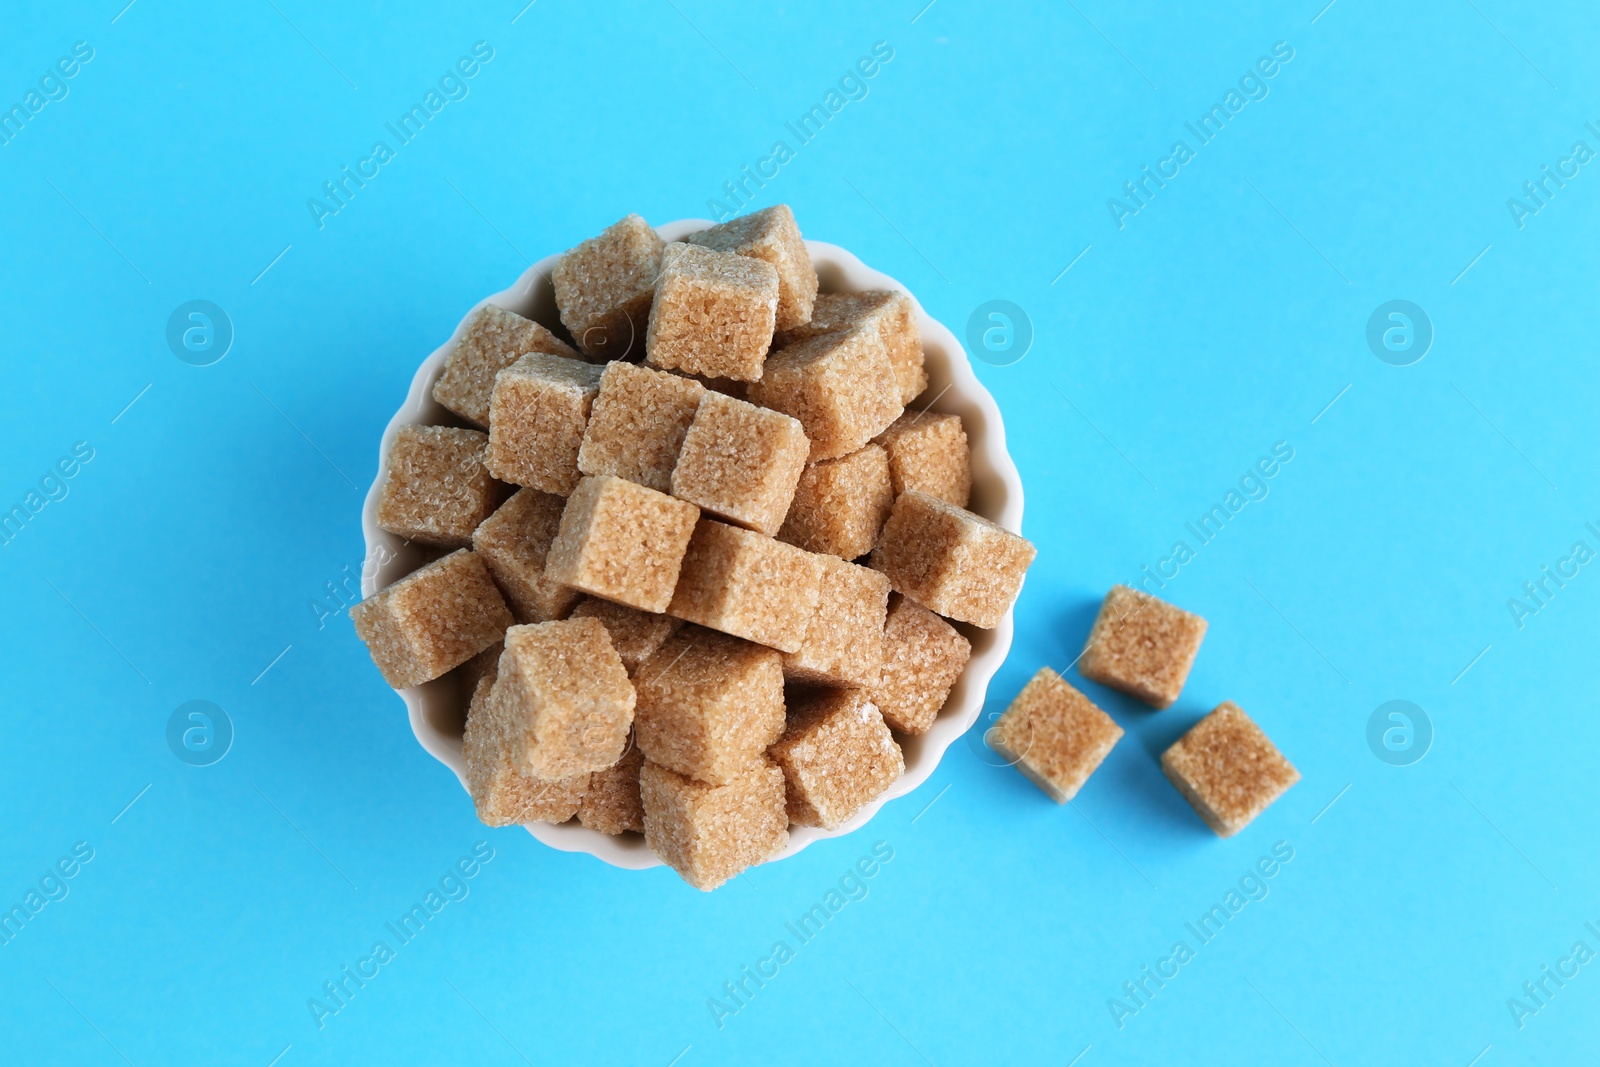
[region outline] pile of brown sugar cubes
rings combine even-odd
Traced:
[[[1208,826],[1224,838],[1236,834],[1300,779],[1298,772],[1243,710],[1231,701],[1219,705],[1162,754],[1161,769]],[[1208,626],[1206,620],[1139,590],[1117,584],[1105,598],[1077,665],[1082,676],[1134,697],[1160,710],[1171,706],[1180,695]],[[1063,804],[1074,796],[1124,733],[1100,707],[1046,666],[1022,690],[990,732],[986,740],[1053,799]]]
[[[905,769],[897,737],[927,732],[967,663],[971,644],[955,624],[993,629],[1008,612],[1035,553],[1031,543],[968,510],[972,465],[960,417],[908,407],[928,386],[912,300],[898,291],[818,294],[818,278],[790,209],[778,205],[667,244],[636,214],[565,253],[551,277],[564,333],[489,304],[475,312],[446,361],[432,394],[463,426],[404,426],[392,442],[376,520],[390,534],[449,551],[356,606],[353,622],[387,682],[400,689],[455,673],[469,702],[463,743],[466,777],[480,818],[490,825],[571,820],[609,835],[635,831],[690,884],[707,890],[786,849],[789,825],[838,828],[885,792]]]

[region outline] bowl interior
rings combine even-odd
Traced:
[[[823,292],[895,289],[912,296],[924,349],[929,387],[915,406],[962,417],[971,447],[973,486],[970,509],[1010,530],[1020,531],[1023,501],[1020,478],[1006,450],[1003,425],[994,400],[973,373],[964,350],[950,330],[929,316],[902,284],[866,266],[846,250],[820,241],[806,240]],[[899,737],[907,769],[900,779],[882,796],[837,830],[791,826],[789,846],[779,859],[795,854],[814,841],[849,833],[867,822],[886,801],[913,791],[932,773],[946,749],[973,724],[981,711],[988,684],[1010,650],[1013,618],[1009,610],[1001,624],[990,631],[956,623],[972,644],[972,657],[931,729],[918,738]],[[431,559],[424,550],[378,528],[376,520],[377,493],[387,473],[386,457],[399,427],[414,424],[462,425],[458,419],[432,399],[432,388],[470,315],[469,311],[450,338],[418,367],[405,402],[390,421],[381,441],[378,473],[364,503],[363,520],[367,562],[363,569],[362,594],[367,597]],[[399,691],[418,742],[465,782],[461,745],[467,694],[459,692],[454,676]],[[621,868],[646,868],[660,863],[639,834],[606,835],[571,822],[562,825],[530,824],[525,828],[541,841],[560,850],[586,852]],[[550,275],[559,257],[550,256],[528,269],[513,287],[486,298],[473,308],[492,303],[561,331]],[[711,226],[710,221],[690,219],[658,227],[657,232],[669,242]]]

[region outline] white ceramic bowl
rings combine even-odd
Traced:
[[[813,239],[805,242],[825,292],[893,289],[907,292],[915,303],[930,385],[917,405],[962,416],[972,449],[973,501],[968,506],[1011,531],[1020,531],[1024,501],[1019,475],[1006,450],[999,408],[973,373],[961,344],[949,329],[932,319],[899,282],[867,267],[848,251]],[[927,734],[904,741],[905,774],[882,796],[837,830],[791,827],[789,845],[782,858],[798,853],[814,841],[850,833],[865,824],[885,801],[911,793],[932,774],[944,752],[976,720],[984,703],[986,687],[1006,657],[1012,640],[1012,613],[991,631],[957,624],[972,643],[973,653],[945,706]],[[366,495],[362,519],[368,565],[363,570],[362,593],[366,597],[415,569],[423,561],[420,549],[380,529],[376,522],[378,491],[387,473],[387,454],[400,427],[413,424],[460,424],[430,395],[448,354],[458,341],[469,312],[450,338],[418,367],[405,402],[390,421],[381,440],[377,477]],[[423,747],[464,781],[461,735],[466,700],[450,677],[398,692],[409,712],[410,726]],[[618,867],[642,870],[661,863],[637,833],[611,836],[578,825],[531,824],[525,828],[541,842],[563,851],[586,852]],[[559,257],[554,255],[528,269],[513,287],[482,300],[554,327],[558,321],[550,274]],[[683,220],[657,228],[664,240],[676,240],[712,225],[708,220]]]

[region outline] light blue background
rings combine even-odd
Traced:
[[[1600,11],[1581,3],[1237,3],[1202,11],[1086,0],[1068,5],[792,5],[763,11],[709,2],[360,4],[109,2],[8,6],[0,18],[0,100],[9,108],[79,39],[95,56],[0,154],[0,296],[5,374],[0,506],[16,504],[80,440],[95,456],[0,554],[4,588],[0,899],[8,908],[80,840],[95,856],[0,954],[0,1015],[8,1062],[91,1064],[582,1063],[1014,1063],[1535,1064],[1592,1058],[1600,1011],[1600,962],[1587,965],[1519,1030],[1506,1002],[1600,923],[1594,831],[1599,563],[1590,563],[1519,629],[1506,602],[1600,523],[1596,470],[1598,163],[1590,163],[1519,229],[1506,202],[1600,125]],[[476,300],[631,210],[655,222],[695,215],[880,40],[895,56],[758,197],[792,204],[804,229],[902,280],[957,334],[984,300],[1025,307],[1036,339],[1020,363],[978,370],[1002,406],[1039,556],[1017,608],[1017,641],[990,694],[998,709],[1041,664],[1070,664],[1108,585],[1134,579],[1280,440],[1295,456],[1164,591],[1212,625],[1182,700],[1160,713],[1081,682],[1129,733],[1069,810],[958,742],[926,785],[856,832],[703,896],[665,870],[629,874],[478,823],[455,778],[420,749],[341,611],[321,629],[309,604],[362,560],[359,514],[381,431],[422,359]],[[1237,839],[1215,839],[1159,774],[1158,752],[1223,698],[1247,708],[1303,772],[1303,781]],[[481,39],[495,58],[320,231],[305,204]],[[321,1030],[306,1004],[481,840],[495,858]],[[1105,203],[1176,140],[1280,40],[1294,59],[1121,230]],[[722,1029],[706,1006],[880,840],[894,859]],[[1121,1030],[1109,1004],[1280,841],[1295,858]],[[237,334],[226,359],[202,369],[178,361],[163,340],[168,314],[191,298],[225,307]],[[220,704],[237,731],[226,759],[202,769],[175,760],[163,736],[172,709],[195,698]],[[1366,746],[1367,716],[1391,698],[1422,705],[1437,735],[1421,763],[1389,767]],[[1363,339],[1372,309],[1397,297],[1426,308],[1436,337],[1421,363],[1387,366]]]

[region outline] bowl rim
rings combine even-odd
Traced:
[[[924,409],[961,414],[968,435],[973,464],[974,512],[1019,535],[1024,511],[1021,478],[1006,447],[1004,426],[997,403],[977,377],[958,336],[929,314],[905,284],[868,266],[846,248],[808,238],[804,243],[827,291],[897,290],[911,299],[924,350],[931,385],[946,382]],[[534,318],[541,303],[553,309],[551,274],[562,253],[556,253],[529,266],[512,286],[479,300],[457,324],[449,339],[434,350],[415,371],[405,399],[386,425],[380,441],[376,474],[363,502],[362,523],[365,551],[361,585],[363,600],[415,568],[403,562],[419,550],[376,526],[379,491],[388,473],[387,457],[396,434],[402,426],[459,421],[432,399],[432,387],[470,318],[489,303]],[[974,724],[984,706],[988,685],[1008,655],[1013,635],[1013,609],[1009,607],[999,625],[987,631],[957,624],[973,645],[972,655],[932,727],[917,738],[900,738],[902,749],[914,749],[915,758],[907,754],[905,771],[887,790],[837,829],[790,826],[788,847],[771,860],[792,857],[816,841],[848,835],[869,822],[886,802],[912,793],[934,773],[948,748]],[[588,853],[614,867],[645,870],[662,864],[637,833],[611,836],[570,821],[564,824],[524,823],[531,836],[560,851]],[[451,770],[466,789],[460,739],[439,728],[428,713],[447,701],[459,710],[459,696],[450,674],[440,679],[396,692],[406,707],[413,734],[424,750]],[[706,219],[683,219],[654,228],[665,241],[675,241],[716,224]]]

